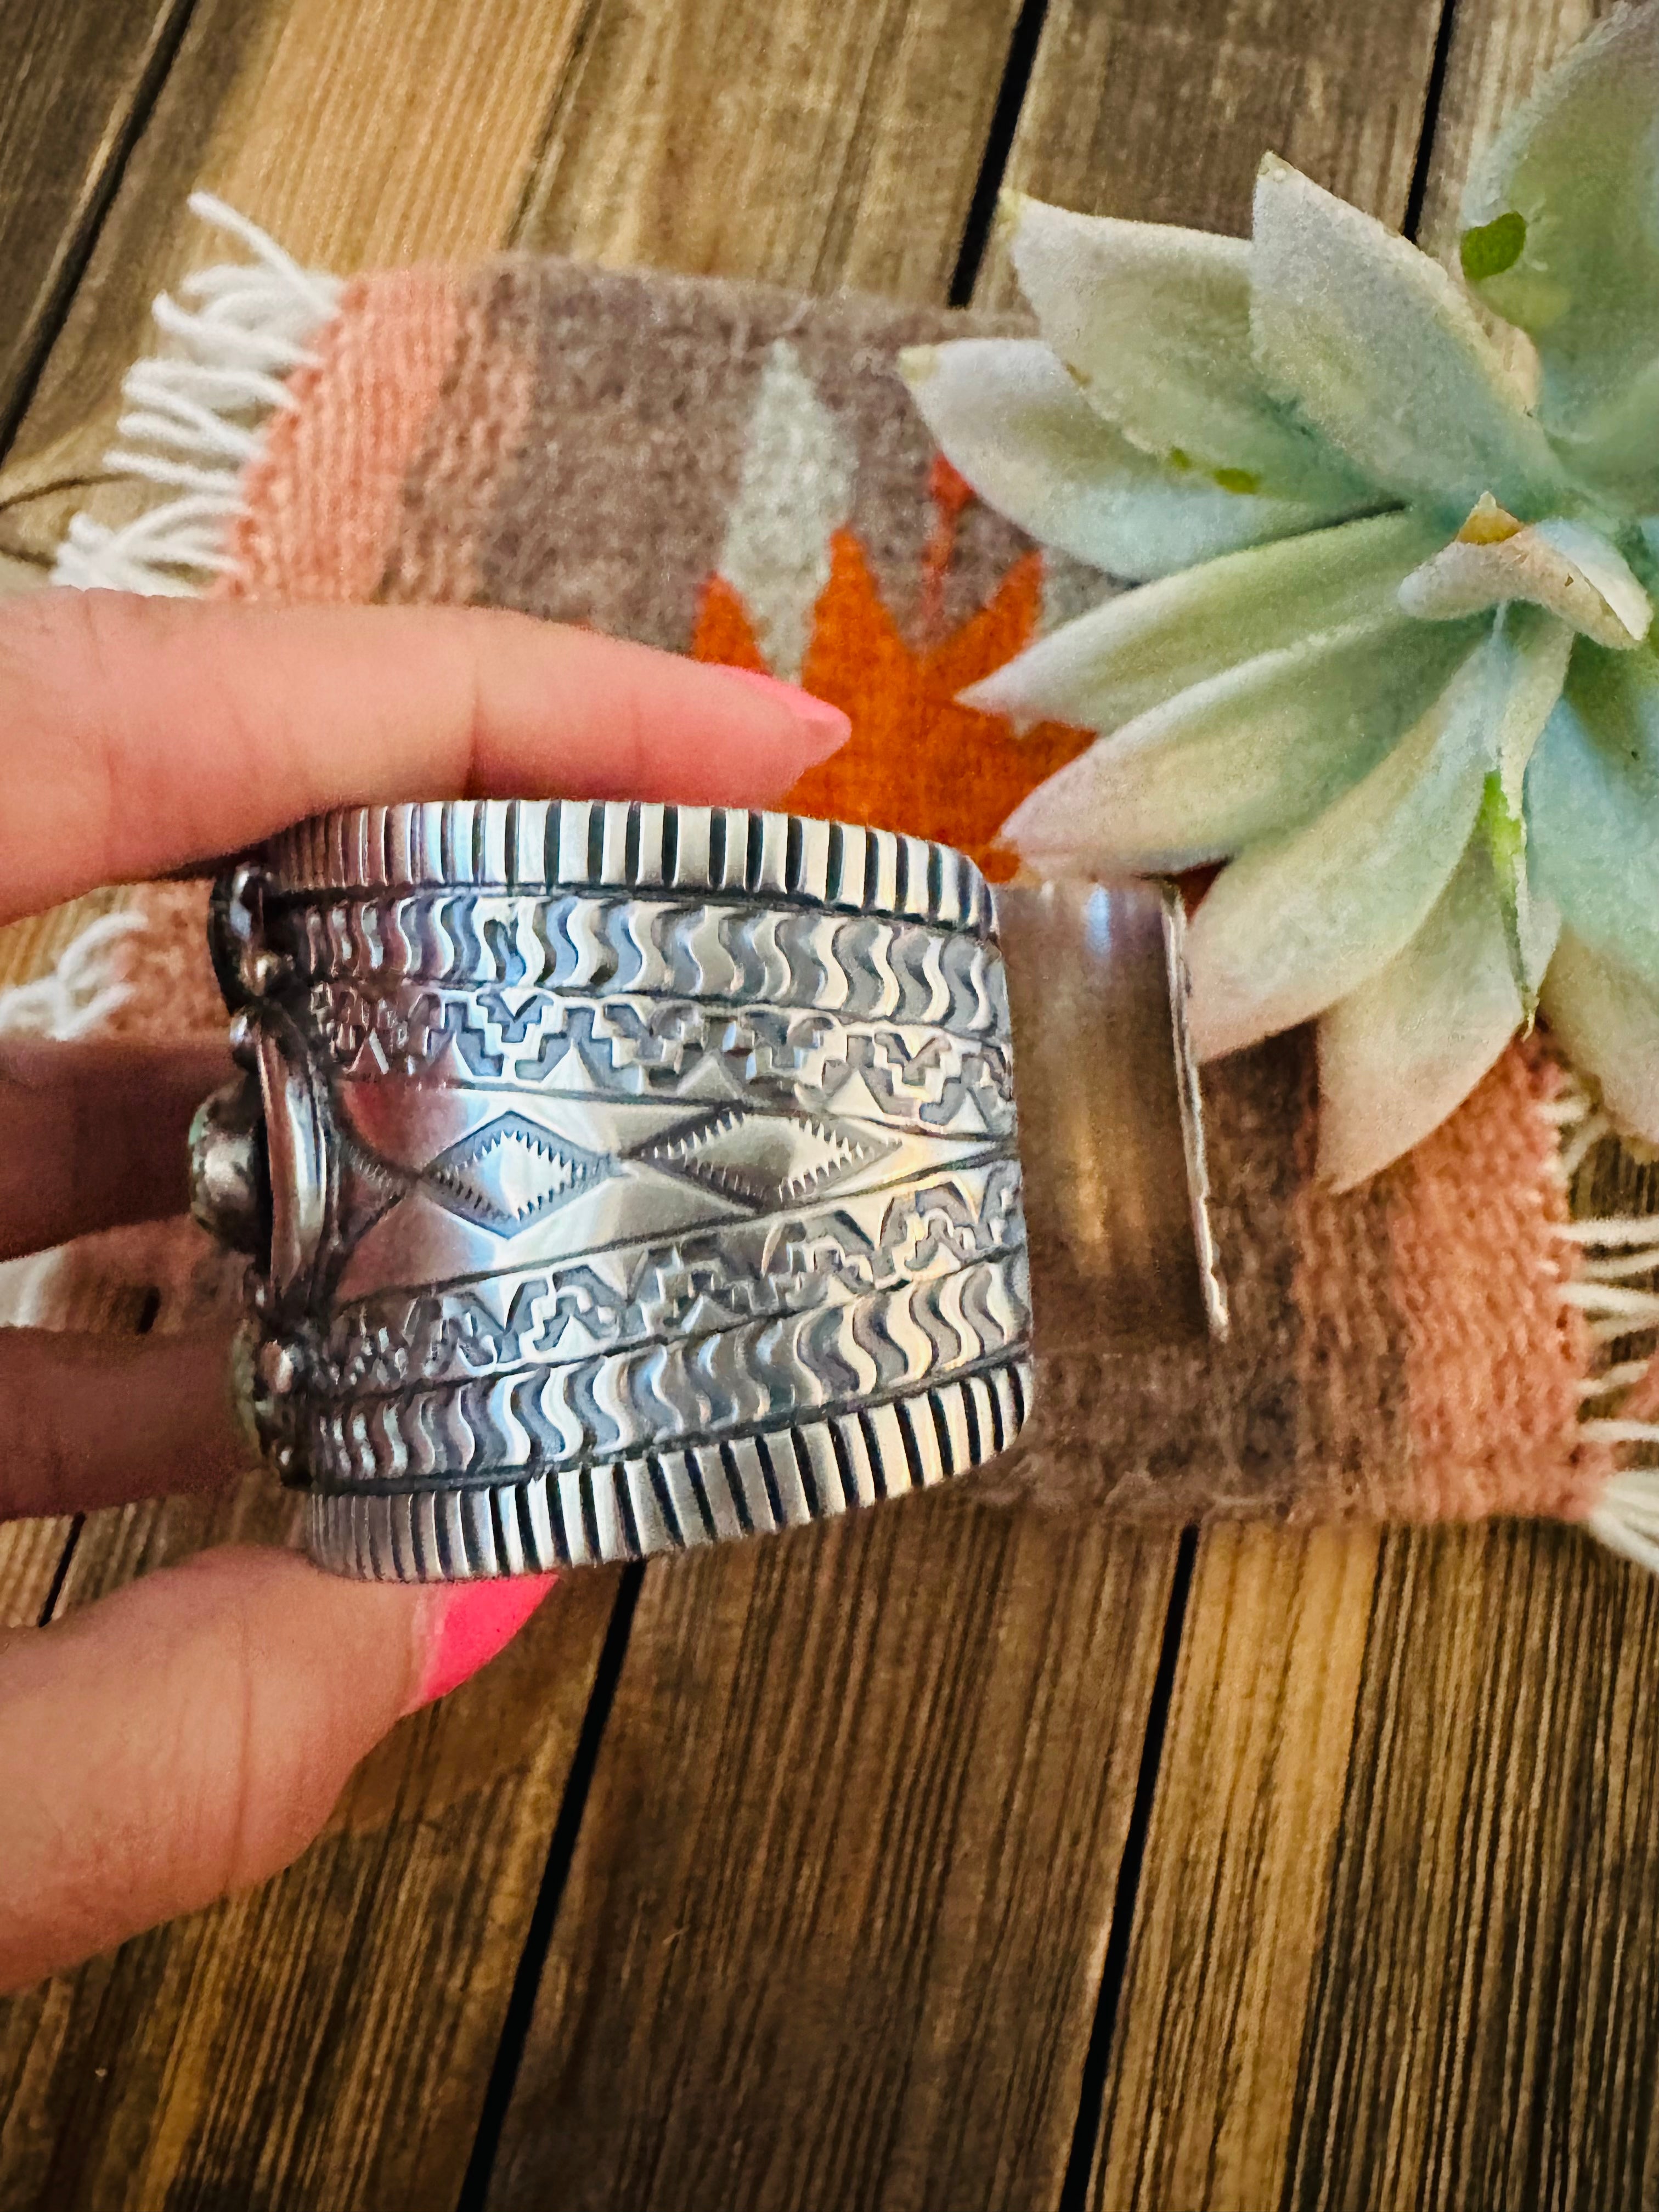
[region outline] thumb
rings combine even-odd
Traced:
[[[272,1875],[319,1832],[353,1767],[400,1717],[459,1684],[501,1648],[548,1591],[552,1577],[424,1588],[356,1583],[325,1576],[294,1553],[235,1547],[216,1550],[142,1581],[49,1627],[0,1637],[0,1990],[18,1987],[162,1920]]]

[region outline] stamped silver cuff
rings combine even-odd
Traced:
[[[250,1255],[250,1407],[271,1463],[309,1493],[308,1545],[319,1564],[356,1577],[422,1581],[536,1571],[662,1553],[804,1522],[962,1474],[1012,1443],[1030,1405],[1030,1297],[1006,992],[989,887],[964,855],[923,839],[770,813],[635,803],[458,801],[353,810],[301,825],[215,889],[210,936],[244,1078],[204,1106],[193,1139],[195,1210],[208,1227]]]

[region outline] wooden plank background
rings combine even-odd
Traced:
[[[1649,1581],[1559,1530],[1218,1532],[1177,1540],[933,1497],[720,1556],[579,1580],[480,1680],[398,1730],[357,1775],[323,1841],[283,1878],[0,2006],[0,2212],[10,2207],[921,2207],[1609,2206],[1655,2202],[1659,1602]],[[988,240],[998,181],[1097,210],[1241,230],[1264,147],[1443,248],[1468,160],[1514,100],[1596,11],[1573,0],[1381,0],[1363,12],[1283,0],[30,0],[0,27],[9,128],[0,140],[0,546],[14,579],[39,579],[70,511],[123,497],[97,480],[121,368],[144,348],[148,299],[212,250],[181,219],[184,193],[205,182],[310,261],[340,268],[517,246],[927,300],[1008,297]],[[0,1619],[31,1621],[231,1531],[272,1531],[283,1510],[253,1485],[217,1508],[172,1504],[0,1532]],[[44,925],[0,939],[0,971],[26,973],[61,939]]]

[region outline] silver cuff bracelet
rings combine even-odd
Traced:
[[[1006,988],[990,889],[963,854],[921,839],[781,815],[643,803],[459,801],[360,809],[303,824],[215,887],[210,935],[243,1078],[204,1106],[191,1142],[197,1218],[251,1257],[243,1387],[263,1449],[284,1479],[309,1490],[308,1547],[319,1564],[351,1576],[423,1581],[538,1571],[652,1554],[797,1524],[955,1475],[1007,1448],[1031,1402],[1030,1308]],[[1177,992],[1166,979],[1152,1060],[1166,1068],[1188,1242],[1177,1302],[1216,1312]]]

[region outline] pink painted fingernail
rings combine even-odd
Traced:
[[[519,1577],[461,1587],[434,1595],[425,1668],[409,1711],[419,1710],[460,1686],[493,1659],[509,1642],[553,1588],[556,1575]]]
[[[721,664],[708,664],[716,673],[742,684],[784,707],[823,742],[815,757],[824,758],[846,741],[851,732],[850,720],[843,711],[795,685],[757,671]]]

